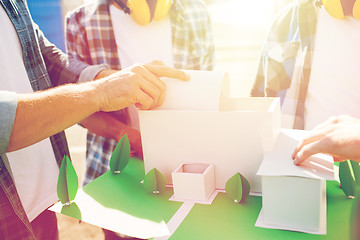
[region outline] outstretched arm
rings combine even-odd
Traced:
[[[188,76],[184,72],[162,65],[152,65],[139,65],[125,69],[100,80],[90,82],[77,85],[71,84],[40,92],[18,95],[18,103],[13,128],[11,134],[7,151],[13,151],[31,145],[64,129],[78,122],[97,111],[115,111],[134,104],[141,109],[150,109],[155,107],[162,103],[165,91],[165,85],[158,77],[172,77],[187,80]]]
[[[324,123],[319,125],[310,132],[309,136],[301,141],[291,156],[294,160],[294,164],[298,165],[311,156],[317,153],[326,153],[334,156],[334,161],[343,161],[348,159],[358,161],[360,162],[360,120],[349,116],[342,115],[342,116],[333,117]]]

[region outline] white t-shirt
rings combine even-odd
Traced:
[[[135,22],[130,15],[124,13],[122,10],[112,5],[110,7],[110,13],[119,57],[122,68],[126,68],[136,63],[148,63],[154,60],[160,60],[169,66],[173,66],[172,43],[171,21],[169,16],[168,16],[160,21],[153,21],[147,25],[143,26],[140,25]]]
[[[18,193],[22,204],[29,219],[31,221],[39,215],[43,211],[58,200],[56,192],[56,187],[59,170],[49,138],[38,143],[23,149],[9,153],[7,155],[13,178]],[[0,90],[7,90],[19,93],[26,93],[33,92],[26,71],[24,64],[21,45],[16,31],[4,9],[0,6],[0,21],[1,25],[0,30],[0,71],[1,75],[0,82]]]
[[[153,21],[145,26],[141,26],[134,21],[130,15],[124,13],[124,11],[112,5],[110,7],[110,12],[118,54],[120,60],[121,68],[125,68],[138,63],[149,63],[155,60],[160,60],[169,66],[173,66],[171,22],[169,15],[160,21]],[[135,129],[139,129],[139,122],[137,110],[134,106],[129,106],[128,109],[130,123],[129,125]]]
[[[348,17],[345,19],[337,19],[329,15],[323,7],[319,13],[314,53],[307,97],[305,103],[305,129],[312,129],[317,125],[325,121],[330,117],[336,115],[347,114],[360,119],[360,25],[360,21],[352,17]]]

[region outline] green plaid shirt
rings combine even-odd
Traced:
[[[251,96],[258,97],[281,97],[282,107],[286,101],[293,101],[295,106],[292,114],[294,118],[293,129],[304,129],[304,107],[308,89],[314,45],[318,12],[319,9],[313,0],[305,1],[294,1],[283,9],[272,24],[264,45],[255,82],[251,91]],[[292,81],[296,81],[298,88],[294,96],[285,96],[287,91],[292,83]],[[287,111],[285,108],[281,111]]]
[[[99,0],[90,3],[79,8],[68,14],[66,18],[66,42],[67,52],[70,56],[89,64],[105,64],[114,69],[121,69],[121,63],[118,55],[113,28],[109,11],[109,4],[112,0]],[[212,35],[210,18],[206,6],[202,0],[174,0],[170,11],[172,38],[172,46],[174,67],[182,69],[208,70],[212,70],[215,64],[214,53],[214,44]],[[84,185],[90,182],[102,174],[109,170],[109,161],[112,153],[117,143],[114,139],[108,139],[98,135],[88,132],[87,139],[86,170],[84,181]],[[126,114],[126,108],[123,113]]]

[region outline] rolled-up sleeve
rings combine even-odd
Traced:
[[[1,91],[0,92],[0,113],[1,111],[0,118],[0,154],[2,154],[6,153],[8,146],[14,122],[16,112],[17,104],[17,96],[15,92]]]

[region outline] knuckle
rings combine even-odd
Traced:
[[[331,117],[330,118],[330,122],[334,124],[338,123],[341,119],[341,116],[333,116]]]
[[[350,118],[350,116],[343,114],[338,116],[338,121],[345,121]]]
[[[143,66],[139,64],[137,64],[133,66],[132,71],[137,73],[143,71]]]
[[[131,77],[132,83],[135,84],[139,84],[141,81],[142,77],[138,74],[133,74]]]
[[[333,141],[332,136],[324,136],[321,140],[321,141],[323,145],[331,147],[333,145]]]
[[[329,118],[329,121],[333,123],[334,123],[338,120],[337,119],[335,116],[333,116]]]

